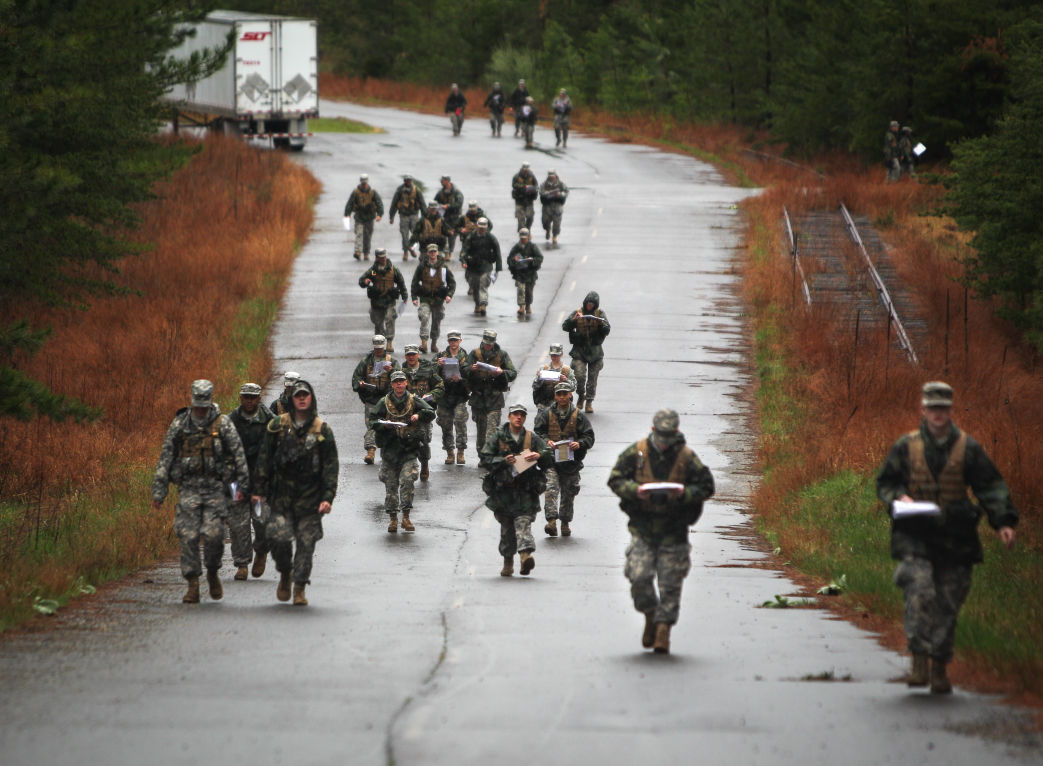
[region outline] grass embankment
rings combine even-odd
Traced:
[[[365,134],[384,133],[383,129],[359,122],[343,118],[329,118],[321,117],[309,120],[308,125],[310,131],[318,133],[354,133]]]
[[[845,576],[847,592],[828,601],[841,612],[881,629],[885,642],[902,649],[900,592],[892,585],[888,522],[875,497],[874,477],[894,439],[918,426],[919,388],[926,379],[947,379],[958,391],[954,418],[983,444],[1010,484],[1021,515],[1016,550],[1003,551],[984,522],[981,527],[987,562],[976,569],[972,593],[961,615],[953,673],[957,680],[987,688],[1043,695],[1043,567],[1041,555],[1043,478],[1035,468],[1043,463],[1043,376],[1038,375],[1036,354],[972,295],[964,308],[964,290],[957,284],[967,240],[949,220],[925,214],[937,206],[940,189],[913,182],[886,185],[882,168],[865,168],[845,155],[818,156],[807,167],[782,160],[761,137],[730,126],[687,125],[640,114],[614,115],[576,105],[574,129],[683,151],[715,164],[733,182],[766,190],[742,204],[746,216],[744,290],[754,339],[762,480],[753,502],[756,527],[780,553],[780,563],[823,584]],[[783,204],[794,214],[836,208],[842,200],[853,212],[870,218],[889,247],[899,275],[930,325],[919,368],[911,365],[881,337],[863,335],[857,349],[842,317],[804,308],[793,299],[788,245],[781,220]],[[441,113],[446,92],[442,89],[370,79],[323,76],[324,97],[388,104]],[[479,117],[485,93],[470,91],[471,117]]]
[[[39,354],[24,361],[22,368],[59,391],[104,408],[104,417],[94,424],[5,422],[0,439],[0,629],[27,618],[38,600],[63,602],[83,591],[82,584],[96,584],[149,564],[177,550],[172,532],[173,497],[158,514],[150,509],[151,475],[165,430],[176,410],[187,404],[189,382],[204,377],[213,380],[223,412],[236,406],[238,387],[246,379],[264,383],[270,375],[267,339],[296,253],[311,225],[318,181],[280,153],[256,151],[235,140],[212,137],[183,169],[157,188],[158,199],[142,207],[143,227],[134,237],[155,244],[154,250],[121,261],[118,281],[130,291],[124,295],[93,298],[85,311],[23,306],[4,307],[13,316],[32,316],[35,325],[53,325],[55,333]]]

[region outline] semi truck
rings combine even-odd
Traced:
[[[175,85],[163,98],[174,108],[173,125],[176,133],[180,124],[203,126],[252,139],[269,139],[275,147],[302,150],[308,136],[307,119],[318,117],[317,21],[310,19],[233,11],[215,10],[194,28],[196,33],[170,52],[176,58],[185,58],[197,51],[221,49],[232,35],[232,47],[223,67],[200,80]]]

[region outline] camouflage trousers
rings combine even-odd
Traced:
[[[559,114],[555,114],[553,124],[556,141],[556,144],[563,141],[566,145],[570,128],[570,115]]]
[[[306,585],[310,580],[314,552],[316,544],[323,536],[321,516],[318,512],[299,516],[290,509],[285,512],[279,512],[273,507],[266,530],[272,556],[279,573],[292,572],[293,583]]]
[[[417,458],[410,458],[399,465],[382,459],[379,471],[379,479],[385,484],[385,510],[390,516],[400,511],[405,514],[411,513],[413,505],[415,484],[419,476],[419,466]]]
[[[546,520],[551,521],[559,518],[564,522],[572,522],[574,514],[574,499],[580,490],[580,471],[565,472],[559,472],[555,467],[544,471],[547,482],[544,507]]]
[[[952,659],[958,613],[967,597],[971,586],[972,566],[967,564],[939,564],[922,557],[906,556],[897,566],[893,581],[904,592],[904,625],[910,652],[927,654],[943,663]]]
[[[448,451],[454,449],[454,429],[455,431],[455,449],[462,451],[466,450],[467,442],[467,406],[464,401],[451,408],[439,405],[436,410],[437,421],[442,430],[442,442],[443,450]]]
[[[408,214],[399,214],[399,230],[401,238],[403,252],[410,250],[409,244],[411,237],[412,231],[419,220],[420,216],[419,212]]]
[[[362,222],[355,215],[353,223],[355,233],[354,240],[354,253],[369,255],[371,251],[371,244],[374,227],[373,220]]]
[[[543,204],[541,217],[543,230],[548,231],[556,237],[560,233],[562,220],[563,205],[559,203],[549,203],[544,205]]]
[[[468,275],[468,282],[472,287],[472,291],[476,308],[480,306],[488,305],[488,292],[492,282],[492,272],[480,273],[475,273],[472,275],[469,270]]]
[[[228,525],[230,531],[232,555],[235,566],[245,566],[250,564],[252,551],[263,555],[269,552],[270,547],[266,534],[264,522],[252,513],[252,505],[249,500],[229,503]],[[252,544],[251,541],[251,527],[252,529]]]
[[[887,163],[887,172],[886,181],[890,183],[898,181],[901,177],[901,166],[898,158],[894,158]]]
[[[489,410],[471,406],[472,418],[476,424],[476,447],[480,453],[481,448],[485,446],[490,436],[495,433],[501,424],[502,409]]]
[[[378,307],[372,304],[369,313],[370,319],[374,326],[374,334],[385,336],[389,344],[394,340],[396,320],[398,316],[397,310],[394,303],[384,307]]]
[[[535,541],[531,531],[531,524],[535,521],[536,513],[526,513],[514,514],[502,512],[495,512],[494,516],[500,525],[500,534],[499,551],[502,557],[513,557],[516,553],[526,551],[530,552],[535,550]]]
[[[209,570],[217,570],[221,566],[224,548],[224,523],[228,508],[228,501],[223,489],[216,491],[203,491],[182,486],[175,512],[173,528],[180,541],[180,565],[183,578],[198,577],[202,575],[199,546],[202,540],[205,567]]]
[[[430,339],[436,343],[440,335],[440,324],[445,315],[445,305],[444,301],[439,301],[433,303],[422,300],[418,307],[418,316],[420,327],[420,339],[425,340]]]
[[[588,401],[593,401],[596,395],[597,381],[604,364],[604,359],[589,363],[580,359],[572,358],[572,367],[577,383],[576,390],[579,400]]]
[[[517,303],[519,307],[530,305],[533,301],[534,282],[516,280],[516,291]]]
[[[534,218],[534,208],[533,201],[529,200],[527,201],[516,201],[515,208],[515,216],[518,223],[518,230],[525,228],[531,229]]]
[[[677,623],[683,582],[690,570],[690,545],[686,543],[677,545],[655,545],[636,535],[632,535],[632,540],[626,551],[625,575],[631,584],[631,593],[636,611],[653,615],[654,622]],[[654,581],[658,577],[658,595]]]
[[[362,414],[364,421],[364,449],[376,449],[375,432],[369,423],[369,419],[373,405],[363,403],[363,410]]]

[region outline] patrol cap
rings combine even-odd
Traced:
[[[913,129],[909,126],[903,126],[900,132],[904,134],[911,134],[912,130]]]
[[[549,353],[552,355],[561,355],[563,352],[563,343],[552,343],[549,347]]]
[[[572,385],[568,381],[563,381],[556,384],[554,390],[555,393],[562,392],[567,392],[571,393],[573,389]]]
[[[434,243],[427,244],[426,251],[429,252],[438,252],[439,250],[438,245]]]
[[[518,84],[521,85],[525,85],[525,80],[523,79],[519,79]]]
[[[480,206],[479,205],[478,201],[474,200],[473,200],[468,203],[468,208],[471,209],[476,209]]]
[[[679,416],[677,412],[671,409],[661,409],[653,416],[653,428],[657,433],[666,434],[672,434],[677,432],[679,425]]]
[[[455,89],[458,88],[458,84],[456,83],[452,83],[451,88]]]
[[[559,94],[564,95],[566,95],[566,90],[565,88],[561,88],[559,91]]]
[[[418,344],[406,344],[404,348],[404,353],[408,355],[409,354],[420,354],[420,349]]]
[[[260,396],[262,392],[260,385],[250,382],[242,384],[239,393],[242,396]]]
[[[501,87],[500,83],[498,81],[493,83],[493,87],[496,88]]]
[[[527,415],[528,409],[522,402],[517,402],[509,406],[509,414],[520,412]]]
[[[387,252],[386,248],[376,248],[374,253],[376,258],[387,257]]]
[[[299,380],[301,376],[300,373],[293,371],[286,371],[283,377],[283,381],[284,387],[290,387]]]
[[[953,404],[953,388],[948,384],[941,381],[930,381],[923,385],[922,390],[922,405],[925,407],[951,407]]]
[[[531,96],[527,96],[526,99],[526,103],[533,103],[534,101],[533,97]]]
[[[521,166],[522,169],[530,169],[531,167],[531,163],[527,161],[524,161]]]
[[[405,373],[400,370],[396,370],[391,373],[390,377],[390,381],[394,382],[398,380],[407,380]]]
[[[436,201],[432,200],[433,201],[429,201],[427,206],[429,210],[430,209],[436,208],[438,207],[438,203]]]
[[[402,176],[403,181],[406,182],[412,182],[413,179],[411,175],[406,174]]]
[[[306,392],[312,395],[313,391],[311,385],[307,381],[301,380],[294,385],[292,393],[293,396],[301,392]]]
[[[213,396],[213,385],[211,381],[204,379],[194,380],[191,386],[191,406],[196,407],[208,407],[212,404]]]
[[[519,237],[527,237],[531,234],[530,233],[528,228],[521,228],[518,232]]]
[[[548,176],[557,176],[556,171],[555,169],[552,169],[548,170]]]
[[[891,128],[895,128],[899,127],[899,123],[897,120],[893,120],[889,123]]]
[[[451,178],[448,174],[444,174],[441,176],[441,180],[451,180]]]
[[[480,217],[477,222],[477,226],[484,228],[488,227],[488,219],[485,217]]]
[[[447,335],[447,340],[454,340],[452,339],[462,340],[462,333],[459,331],[450,331]]]
[[[378,334],[373,336],[372,340],[372,344],[374,348],[382,348],[386,347],[386,336]]]
[[[360,177],[360,182],[368,182],[369,180],[369,175],[367,174],[362,174]]]
[[[488,342],[495,342],[497,338],[497,332],[494,330],[486,328],[483,332],[483,341]]]

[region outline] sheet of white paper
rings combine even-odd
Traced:
[[[487,363],[481,362],[475,362],[472,367],[489,372],[494,372],[500,369],[495,366]]]
[[[919,157],[921,155],[926,151],[926,147],[923,143],[918,143],[913,149],[914,154]]]
[[[460,371],[459,360],[455,358],[446,357],[443,366],[444,375],[447,380],[461,380]]]
[[[352,225],[352,220],[350,216],[343,216],[343,226],[346,231],[351,231]]]
[[[941,514],[941,509],[937,504],[927,501],[904,501],[896,500],[893,504],[893,518],[897,519],[899,518],[921,516],[935,516]]]
[[[561,376],[561,370],[543,370],[539,372],[539,380],[546,382],[559,381]]]
[[[565,439],[557,442],[553,442],[552,445],[554,447],[555,461],[558,462],[565,462],[575,460],[574,452],[572,448],[567,445],[571,444],[569,439]]]
[[[382,424],[397,427],[405,427],[409,424],[403,422],[390,420],[378,419],[375,423]]]
[[[648,482],[643,484],[639,485],[640,489],[653,493],[673,491],[679,489],[683,490],[685,485],[673,482]]]
[[[386,360],[375,361],[373,370],[370,374],[370,377],[378,377],[387,369],[391,367],[391,362]]]
[[[516,456],[516,460],[512,467],[512,476],[516,476],[530,469],[537,464],[537,461],[531,461],[526,460],[527,456],[538,454],[531,450],[524,450]]]

